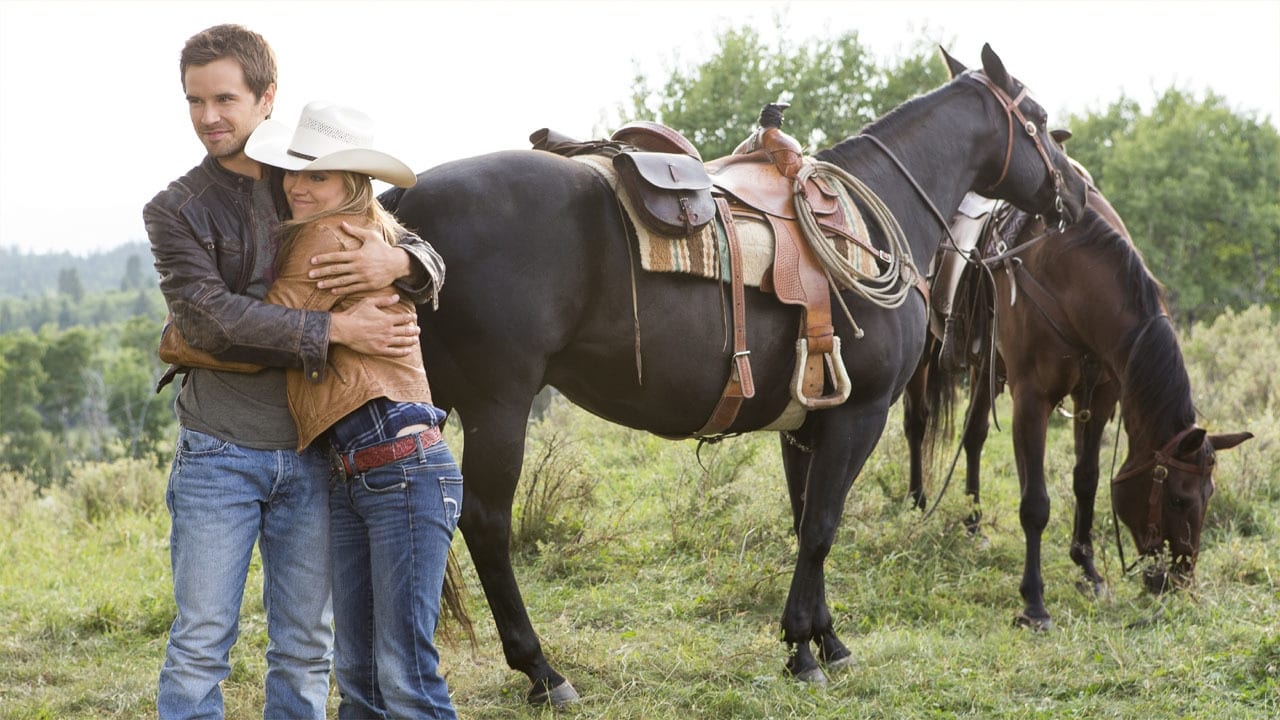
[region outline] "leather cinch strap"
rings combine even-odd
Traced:
[[[730,427],[736,418],[743,400],[754,396],[754,385],[750,367],[746,336],[745,300],[741,251],[733,218],[726,199],[718,197],[715,202],[725,230],[730,263],[730,280],[732,299],[733,349],[729,377],[720,400],[707,423],[695,434],[702,435],[713,435],[723,432]]]

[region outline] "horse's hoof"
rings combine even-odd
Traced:
[[[530,705],[541,706],[549,704],[556,708],[562,708],[579,702],[581,698],[568,680],[564,680],[559,684],[548,690],[544,684],[536,683],[529,693],[527,700]]]
[[[816,686],[824,686],[828,683],[828,679],[825,673],[819,668],[816,667],[796,674],[795,677],[800,682]]]
[[[855,659],[851,653],[844,656],[827,662],[825,667],[829,673],[836,674],[855,668],[856,663]]]
[[[1111,596],[1109,586],[1103,581],[1094,581],[1085,579],[1076,581],[1076,588],[1083,594],[1096,600],[1105,601],[1110,600]]]
[[[1038,618],[1029,617],[1025,612],[1016,614],[1013,623],[1013,627],[1027,628],[1035,632],[1043,632],[1051,630],[1054,626],[1050,617]]]

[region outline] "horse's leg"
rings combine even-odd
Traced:
[[[797,679],[821,684],[827,680],[809,648],[810,639],[816,643],[820,659],[831,669],[837,670],[852,664],[852,654],[835,633],[833,622],[825,597],[824,563],[833,543],[847,495],[854,479],[882,434],[887,418],[887,406],[878,406],[870,410],[846,407],[812,413],[798,435],[809,447],[803,449],[783,442],[783,462],[793,506],[798,542],[796,566],[781,622],[783,639],[788,648],[787,671]]]
[[[981,452],[989,432],[989,419],[992,400],[990,379],[985,362],[978,366],[971,377],[969,405],[967,411],[962,441],[966,459],[966,473],[965,490],[970,499],[971,511],[964,521],[965,527],[971,536],[979,536],[982,515],[980,493]]]
[[[1044,588],[1041,570],[1041,548],[1042,536],[1050,515],[1050,503],[1044,475],[1044,459],[1047,425],[1051,405],[1039,390],[1027,389],[1035,382],[1028,382],[1021,386],[1013,383],[1011,378],[1010,386],[1013,391],[1013,437],[1021,491],[1020,518],[1026,543],[1023,577],[1019,587],[1025,608],[1015,619],[1015,624],[1039,630],[1052,627],[1051,619],[1044,603]]]
[[[902,397],[903,411],[903,428],[909,451],[909,494],[913,506],[922,511],[926,509],[927,503],[923,486],[924,476],[924,463],[923,450],[931,408],[928,406],[927,391],[929,368],[929,359],[932,348],[930,342],[921,358],[920,362],[905,389]]]
[[[1084,576],[1080,588],[1098,598],[1106,594],[1105,581],[1095,567],[1092,540],[1092,532],[1099,475],[1099,462],[1103,430],[1116,403],[1115,382],[1095,387],[1093,393],[1073,392],[1077,418],[1074,429],[1076,458],[1073,473],[1073,487],[1076,503],[1070,557],[1081,569]],[[1088,415],[1085,421],[1078,420],[1082,413],[1087,411]]]
[[[800,536],[805,501],[805,491],[813,460],[813,440],[808,425],[795,434],[782,434],[781,454],[793,516],[793,531]],[[828,680],[814,657],[807,638],[802,642],[793,642],[783,636],[788,645],[787,670],[799,680],[821,684]],[[792,591],[794,592],[796,575],[793,575]],[[844,647],[845,657],[849,657],[849,651]],[[840,642],[831,634],[835,643]],[[784,611],[784,634],[786,615]],[[821,655],[821,643],[818,649]]]
[[[527,700],[534,705],[549,703],[559,706],[577,701],[579,697],[571,684],[548,663],[531,623],[511,565],[510,548],[513,497],[522,467],[526,424],[532,393],[522,403],[514,400],[506,404],[492,404],[461,409],[465,438],[462,469],[465,483],[465,495],[459,522],[502,642],[504,655],[510,667],[527,675],[532,684]]]

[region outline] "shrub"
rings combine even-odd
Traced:
[[[69,498],[71,506],[79,512],[84,520],[95,523],[113,514],[125,511],[149,513],[163,506],[168,473],[157,468],[150,458],[131,459],[123,458],[109,462],[81,464],[73,467],[63,490]]]
[[[1210,324],[1196,323],[1187,334],[1183,348],[1198,411],[1205,417],[1204,424],[1215,430],[1217,425],[1229,422],[1247,422],[1256,417],[1269,414],[1275,417],[1280,394],[1280,325],[1271,309],[1259,304],[1237,313],[1229,309]]]
[[[573,431],[572,423],[566,423],[565,415],[573,409],[562,399],[551,403],[543,419],[530,424],[526,446],[524,466],[513,509],[511,548],[512,554],[536,554],[543,545],[572,543],[580,539],[590,510],[594,504],[595,482],[584,470],[584,456]]]
[[[37,497],[39,487],[22,475],[14,472],[0,471],[0,519],[8,526],[14,525],[29,503]]]

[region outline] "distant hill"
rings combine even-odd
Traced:
[[[0,298],[34,299],[59,294],[74,294],[77,282],[81,294],[87,295],[110,291],[147,289],[158,286],[158,279],[154,270],[149,244],[145,242],[131,242],[107,251],[81,256],[65,252],[40,254],[22,252],[9,248],[0,248]]]

